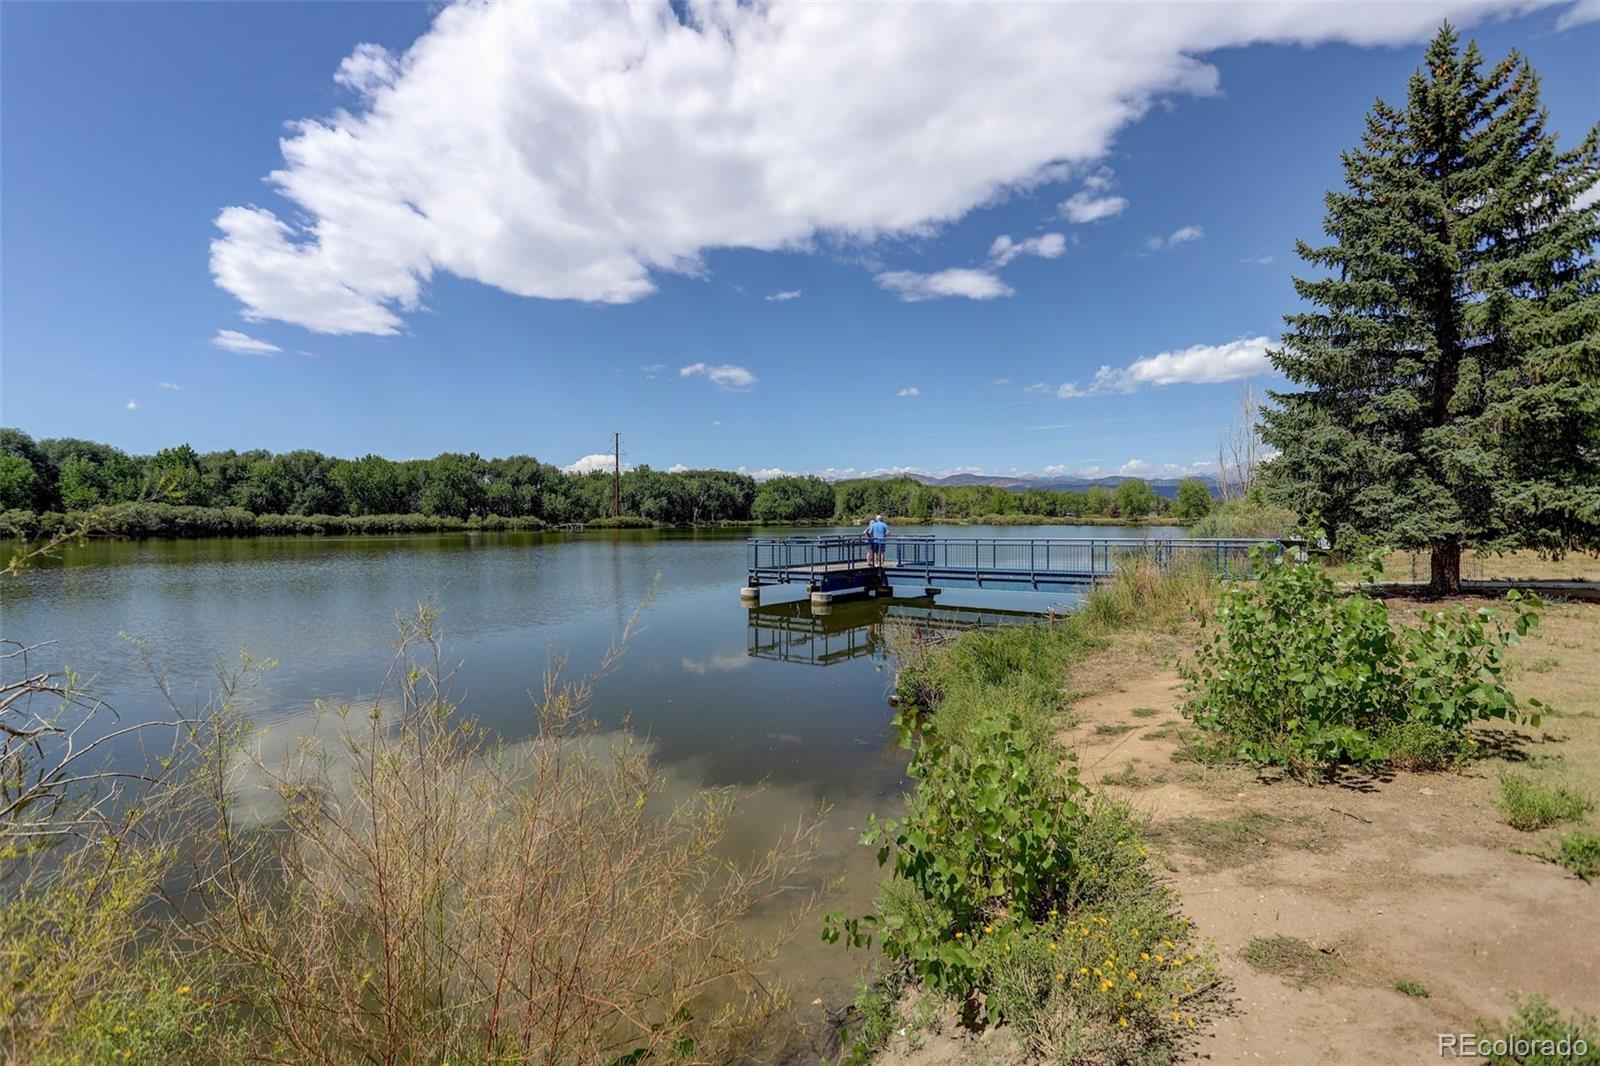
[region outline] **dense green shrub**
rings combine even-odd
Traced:
[[[1552,860],[1587,882],[1600,878],[1600,835],[1586,830],[1576,830],[1558,842]]]
[[[1059,624],[975,632],[947,645],[905,647],[897,691],[902,703],[898,723],[913,751],[910,772],[916,784],[902,819],[870,823],[863,837],[889,869],[875,913],[863,918],[826,917],[823,937],[856,946],[879,945],[887,961],[889,982],[915,981],[925,993],[958,1003],[968,1021],[1005,1019],[1034,1051],[1052,1061],[1165,1061],[1218,983],[1213,957],[1199,946],[1173,895],[1151,869],[1134,814],[1124,805],[1089,795],[1056,735],[1065,706],[1063,668],[1098,642],[1081,613]],[[863,1055],[886,1028],[864,1024],[855,1052]],[[1166,593],[1135,589],[1139,599]]]
[[[1221,502],[1190,528],[1188,536],[1199,538],[1260,537],[1285,537],[1295,534],[1298,520],[1295,512],[1268,502],[1258,494]]]
[[[375,534],[379,533],[526,530],[546,528],[542,519],[474,515],[464,520],[446,515],[400,514],[355,515],[253,513],[240,507],[205,507],[156,503],[125,503],[84,511],[38,513],[16,509],[0,513],[0,539],[34,539],[84,527],[86,522],[92,534],[119,537],[190,537],[307,534]]]
[[[1478,1053],[1492,1066],[1600,1066],[1600,1024],[1594,1016],[1580,1013],[1564,1017],[1557,1007],[1543,996],[1534,995],[1517,1001],[1515,1016],[1503,1022],[1478,1020],[1476,1037]]]
[[[586,524],[588,528],[599,529],[643,529],[654,528],[656,523],[646,518],[635,515],[623,515],[597,518],[589,520]]]
[[[1423,614],[1418,626],[1394,625],[1384,602],[1360,592],[1340,593],[1320,566],[1257,553],[1257,580],[1228,582],[1202,635],[1195,660],[1183,669],[1188,687],[1184,713],[1234,756],[1250,763],[1282,765],[1296,772],[1330,769],[1341,764],[1437,768],[1460,760],[1475,743],[1468,727],[1491,718],[1518,718],[1518,702],[1503,682],[1505,649],[1537,622],[1538,599],[1508,593],[1509,623],[1493,610],[1458,607]]]

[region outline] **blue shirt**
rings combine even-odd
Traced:
[[[886,538],[888,532],[888,528],[885,522],[875,520],[868,525],[868,534],[871,539],[876,540],[882,540]]]

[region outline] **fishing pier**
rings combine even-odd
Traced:
[[[896,586],[910,586],[932,596],[947,587],[1032,591],[1079,590],[1111,576],[1130,561],[1149,562],[1164,570],[1176,564],[1205,566],[1220,574],[1249,572],[1251,550],[1263,545],[1275,553],[1285,549],[1279,541],[1258,539],[958,538],[892,534],[885,543],[881,565],[870,558],[868,540],[856,535],[821,535],[748,539],[747,584],[739,591],[745,603],[759,603],[763,587],[800,585],[810,593],[812,605],[825,606],[843,598],[884,594]]]

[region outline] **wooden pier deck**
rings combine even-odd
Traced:
[[[1195,562],[1225,574],[1248,569],[1251,550],[1261,546],[1275,552],[1284,550],[1281,541],[1260,539],[954,538],[896,534],[888,539],[881,565],[870,562],[868,541],[857,536],[825,535],[749,539],[747,583],[740,595],[747,600],[758,600],[762,586],[799,584],[812,593],[815,602],[825,603],[835,598],[870,593],[893,586],[1002,588],[1027,591],[1076,590],[1110,576],[1129,559],[1151,560],[1163,568],[1176,561]]]

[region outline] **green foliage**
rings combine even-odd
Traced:
[[[1298,520],[1296,514],[1291,510],[1271,503],[1258,492],[1220,503],[1190,528],[1189,535],[1196,538],[1265,537],[1286,537],[1295,533]]]
[[[1458,608],[1424,613],[1417,627],[1393,625],[1384,603],[1359,591],[1341,595],[1321,566],[1256,553],[1257,580],[1229,582],[1202,634],[1195,660],[1182,669],[1188,686],[1184,712],[1229,754],[1250,763],[1283,765],[1295,772],[1327,771],[1341,764],[1368,766],[1391,763],[1423,769],[1457,762],[1475,744],[1468,727],[1488,719],[1518,719],[1518,702],[1504,684],[1504,650],[1537,622],[1538,599],[1508,593],[1509,626],[1495,610]]]
[[[247,1063],[244,1031],[231,1026],[217,1002],[218,991],[214,983],[185,978],[148,953],[135,956],[131,968],[120,971],[117,980],[76,1006],[68,1029],[49,1043],[38,1058],[39,1066],[96,1066],[103,1063],[128,1063],[134,1066],[162,1066],[180,1062]]]
[[[924,992],[962,1004],[967,1018],[1007,1019],[1036,1052],[1053,1060],[1159,1061],[1168,1058],[1217,982],[1214,961],[1199,947],[1172,894],[1152,871],[1135,816],[1127,806],[1089,795],[1056,734],[1065,703],[1062,669],[1094,644],[1093,623],[1080,613],[1056,625],[974,632],[941,647],[910,645],[902,650],[900,727],[913,750],[910,773],[917,785],[902,819],[870,823],[863,837],[892,874],[881,886],[877,912],[862,918],[827,915],[823,938],[861,948],[877,942],[897,973],[920,984]]]
[[[1113,493],[1113,504],[1120,517],[1138,520],[1158,510],[1158,499],[1154,491],[1147,482],[1139,478],[1129,478],[1119,483]]]
[[[1346,188],[1327,194],[1327,246],[1298,246],[1318,276],[1294,281],[1298,293],[1314,309],[1287,316],[1285,343],[1271,358],[1302,391],[1278,393],[1264,413],[1263,438],[1281,453],[1266,468],[1269,492],[1299,513],[1323,515],[1336,546],[1363,536],[1433,552],[1435,591],[1458,589],[1461,546],[1530,547],[1552,552],[1600,547],[1600,372],[1600,206],[1579,199],[1600,181],[1600,126],[1564,152],[1546,127],[1538,76],[1516,52],[1485,71],[1475,43],[1462,49],[1448,24],[1438,32],[1401,105],[1375,103],[1359,146],[1343,154]]]
[[[972,949],[978,937],[997,920],[1007,927],[1030,927],[1066,903],[1076,858],[1073,840],[1081,815],[1081,786],[1074,767],[1058,768],[1049,749],[1046,759],[1017,716],[996,714],[974,720],[947,743],[935,730],[921,737],[909,771],[918,784],[905,817],[880,824],[871,816],[862,843],[878,846],[879,865],[889,864],[893,878],[916,891],[916,906],[887,910],[880,925],[884,953],[906,962],[925,987],[966,1000],[980,988],[981,965]]]
[[[1559,840],[1552,860],[1575,874],[1588,883],[1600,876],[1600,834],[1583,830],[1577,830]]]
[[[637,515],[619,515],[592,519],[586,524],[588,528],[597,529],[639,529],[654,528],[655,523],[648,519]]]
[[[1535,995],[1517,1001],[1514,1017],[1504,1021],[1478,1020],[1476,1036],[1480,1050],[1490,1066],[1600,1066],[1600,1025],[1594,1016],[1580,1013],[1565,1017],[1546,997]],[[1585,1049],[1580,1053],[1575,1050],[1581,1044]],[[1523,1047],[1512,1047],[1514,1041]]]
[[[1395,989],[1407,996],[1414,998],[1430,998],[1430,994],[1427,988],[1418,982],[1405,979],[1396,982]]]
[[[34,469],[25,459],[12,455],[0,455],[0,508],[7,509],[31,507],[37,491],[38,479]]]
[[[1522,775],[1508,774],[1501,777],[1499,808],[1512,827],[1525,832],[1541,829],[1563,822],[1577,820],[1594,807],[1590,799],[1564,788],[1552,788],[1541,785]]]
[[[173,537],[314,534],[365,534],[544,529],[544,522],[534,518],[473,517],[469,519],[413,514],[373,515],[295,515],[255,514],[238,507],[217,508],[183,507],[160,503],[133,503],[106,507],[95,513],[94,531],[109,536],[134,537]],[[38,539],[81,527],[87,512],[45,513],[15,510],[0,513],[0,539]]]
[[[786,522],[829,518],[834,514],[835,494],[832,486],[816,476],[773,478],[761,484],[756,494],[752,508],[752,517],[761,522]]]
[[[1173,510],[1174,516],[1186,521],[1196,521],[1203,518],[1211,512],[1215,502],[1204,482],[1197,478],[1186,478],[1179,483]]]

